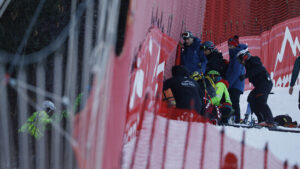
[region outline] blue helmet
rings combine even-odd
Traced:
[[[203,50],[207,49],[211,50],[215,49],[215,46],[213,42],[211,41],[206,41],[202,44],[202,48]]]

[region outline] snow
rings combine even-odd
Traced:
[[[225,127],[225,132],[226,136],[241,143],[243,131],[246,131],[246,137],[245,141],[246,145],[259,150],[264,150],[266,143],[268,143],[269,151],[273,156],[268,158],[271,159],[275,156],[276,160],[270,161],[270,168],[281,168],[283,163],[276,162],[288,160],[289,167],[300,164],[300,158],[298,154],[300,153],[300,133],[296,133],[271,131],[265,128],[259,129],[251,128],[253,129],[230,127]],[[182,159],[185,146],[185,139],[188,123],[181,121],[171,120],[168,132],[168,139],[166,144],[165,141],[165,130],[167,122],[166,118],[158,116],[156,121],[151,154],[149,160],[150,168],[157,168],[161,167],[163,163],[162,158],[165,144],[167,145],[166,158],[164,165],[167,168],[180,168],[182,164]],[[274,116],[283,114],[287,114],[291,116],[293,120],[300,122],[300,110],[298,110],[298,95],[300,87],[295,87],[293,95],[288,95],[288,88],[275,88],[271,91],[276,94],[270,94],[268,102]],[[145,168],[148,162],[149,147],[151,130],[152,130],[153,113],[146,113],[143,123],[141,134],[135,155],[135,161],[133,164],[133,168]],[[202,143],[202,139],[203,123],[192,123],[190,133],[190,139],[187,151],[186,168],[198,168],[199,164],[199,160],[202,152],[200,151]],[[220,134],[216,130],[221,130],[223,126],[208,125],[207,137],[213,138],[208,141],[206,147],[207,152],[212,152],[205,156],[204,168],[211,168],[212,165],[219,169],[219,149],[213,145],[220,145]],[[132,138],[132,140],[124,144],[123,151],[123,157],[122,168],[125,169],[130,168],[131,164],[136,140]],[[256,151],[255,157],[246,157],[251,162],[253,162],[253,158],[258,164],[249,164],[245,159],[245,168],[261,168],[263,157],[263,151]],[[247,102],[247,97],[250,91],[246,91],[241,97],[241,101],[240,101],[242,116],[246,112]],[[225,147],[224,151],[229,150],[235,154],[240,151],[239,147],[235,142],[229,143],[224,144],[230,145],[227,150]]]
[[[268,141],[269,150],[279,159],[283,161],[288,160],[289,165],[300,164],[300,159],[299,155],[300,151],[300,133],[295,133],[270,131],[266,129],[244,129],[232,127],[226,127],[225,132],[227,136],[236,140],[241,141],[242,137],[243,130],[246,130],[246,144],[256,148],[263,149]],[[287,114],[292,117],[293,121],[300,122],[300,111],[298,108],[298,102],[299,86],[294,87],[294,92],[290,96],[288,92],[289,88],[273,88],[272,92],[275,93],[269,95],[268,103],[272,111],[274,117],[278,115]],[[242,94],[240,99],[241,113],[241,117],[244,118],[244,113],[246,112],[247,104],[247,97],[250,91],[246,91],[243,95]],[[217,127],[217,128],[221,130],[221,127]]]

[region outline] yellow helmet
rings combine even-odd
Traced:
[[[202,79],[202,75],[200,75],[197,71],[193,72],[192,76],[191,74],[190,77],[190,78],[194,79],[196,81],[200,81],[198,80]]]

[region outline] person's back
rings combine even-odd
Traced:
[[[173,77],[169,79],[164,82],[163,90],[167,90],[169,88],[171,89],[175,98],[177,108],[188,109],[195,109],[200,114],[203,106],[202,99],[203,95],[197,82],[196,82],[192,79],[188,77],[188,72],[185,67],[181,66],[173,66],[172,71]]]
[[[251,82],[255,88],[265,88],[265,85],[269,83],[273,83],[271,81],[271,79],[269,74],[263,65],[259,57],[257,56],[252,56],[245,62],[246,74],[246,78],[249,78],[249,82]]]
[[[217,50],[213,50],[208,56],[206,56],[208,60],[208,62],[206,68],[206,72],[208,72],[212,70],[217,70],[215,71],[221,72],[223,67],[224,67],[224,63],[222,53],[218,52]]]
[[[214,43],[210,41],[207,41],[202,44],[202,47],[204,51],[204,55],[206,56],[207,60],[206,69],[205,71],[206,73],[212,70],[215,70],[219,72],[223,78],[225,77],[227,64],[225,59],[223,57],[222,53],[218,51],[215,47]]]

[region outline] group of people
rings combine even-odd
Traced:
[[[201,115],[205,116],[213,120],[217,119],[219,123],[224,124],[228,123],[228,118],[233,117],[235,123],[239,123],[243,122],[240,115],[240,108],[239,104],[240,96],[244,91],[245,83],[247,77],[254,87],[250,93],[247,100],[253,113],[257,116],[258,123],[262,125],[272,125],[274,121],[272,113],[267,103],[268,96],[272,88],[273,84],[269,74],[258,56],[252,56],[248,50],[248,46],[244,44],[240,44],[238,35],[228,39],[229,56],[229,61],[227,61],[211,41],[206,41],[202,44],[200,39],[193,35],[190,31],[182,33],[183,44],[180,57],[180,64],[172,67],[172,78],[165,80],[163,90],[169,93],[167,98],[174,98],[172,104],[178,108],[188,109],[192,109]]]

